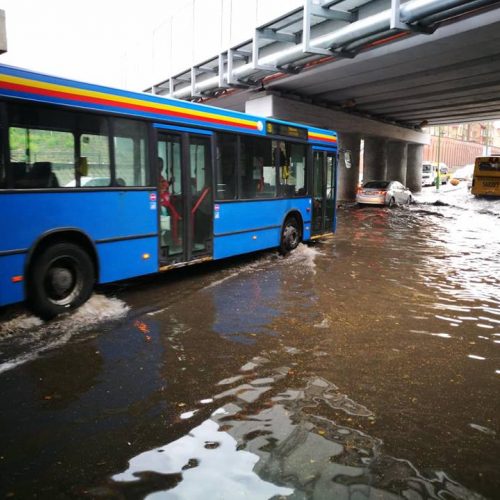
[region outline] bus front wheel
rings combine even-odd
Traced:
[[[36,256],[30,270],[28,285],[28,302],[31,309],[43,319],[50,319],[64,312],[77,307],[85,302],[91,295],[95,281],[95,271],[93,263],[87,252],[78,245],[67,242],[60,242],[46,248]]]
[[[296,217],[290,215],[285,221],[282,231],[280,245],[280,253],[284,255],[289,252],[295,249],[299,245],[301,238],[301,233],[300,224]]]

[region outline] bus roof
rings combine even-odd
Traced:
[[[285,134],[273,132],[272,135],[284,135],[293,128],[307,131],[307,140],[311,143],[335,148],[337,144],[337,135],[334,131],[279,120],[263,118],[225,109],[145,93],[122,90],[48,75],[0,64],[0,96],[17,99],[122,114],[148,119],[152,121],[174,123],[263,136],[269,134],[267,123],[280,124],[284,126]],[[295,136],[290,132],[290,137]]]

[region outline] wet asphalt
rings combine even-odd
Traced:
[[[338,209],[338,234],[314,245],[302,245],[285,259],[272,251],[204,265],[101,289],[78,312],[45,324],[19,307],[0,311],[0,496],[4,498],[180,498],[184,499],[351,498],[500,498],[499,388],[500,384],[500,200],[476,199],[460,187],[440,194],[428,187],[413,206],[396,208],[344,206]]]

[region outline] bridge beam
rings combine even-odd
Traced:
[[[374,136],[383,137],[390,140],[421,144],[430,144],[430,136],[414,129],[400,127],[389,123],[333,109],[318,105],[283,97],[270,93],[259,93],[257,97],[247,94],[250,99],[245,102],[245,111],[250,114],[304,123],[341,132],[358,134],[363,138],[367,136]],[[216,101],[217,106],[225,107],[223,97]]]

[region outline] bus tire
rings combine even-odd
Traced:
[[[28,275],[28,304],[31,310],[43,319],[51,319],[62,313],[80,306],[91,296],[95,282],[95,269],[91,258],[85,250],[76,244],[68,242],[60,242],[49,246],[35,256]]]
[[[293,250],[298,246],[301,240],[301,230],[300,223],[295,216],[291,215],[286,218],[283,226],[281,234],[280,245],[279,249],[281,254],[284,255]]]

